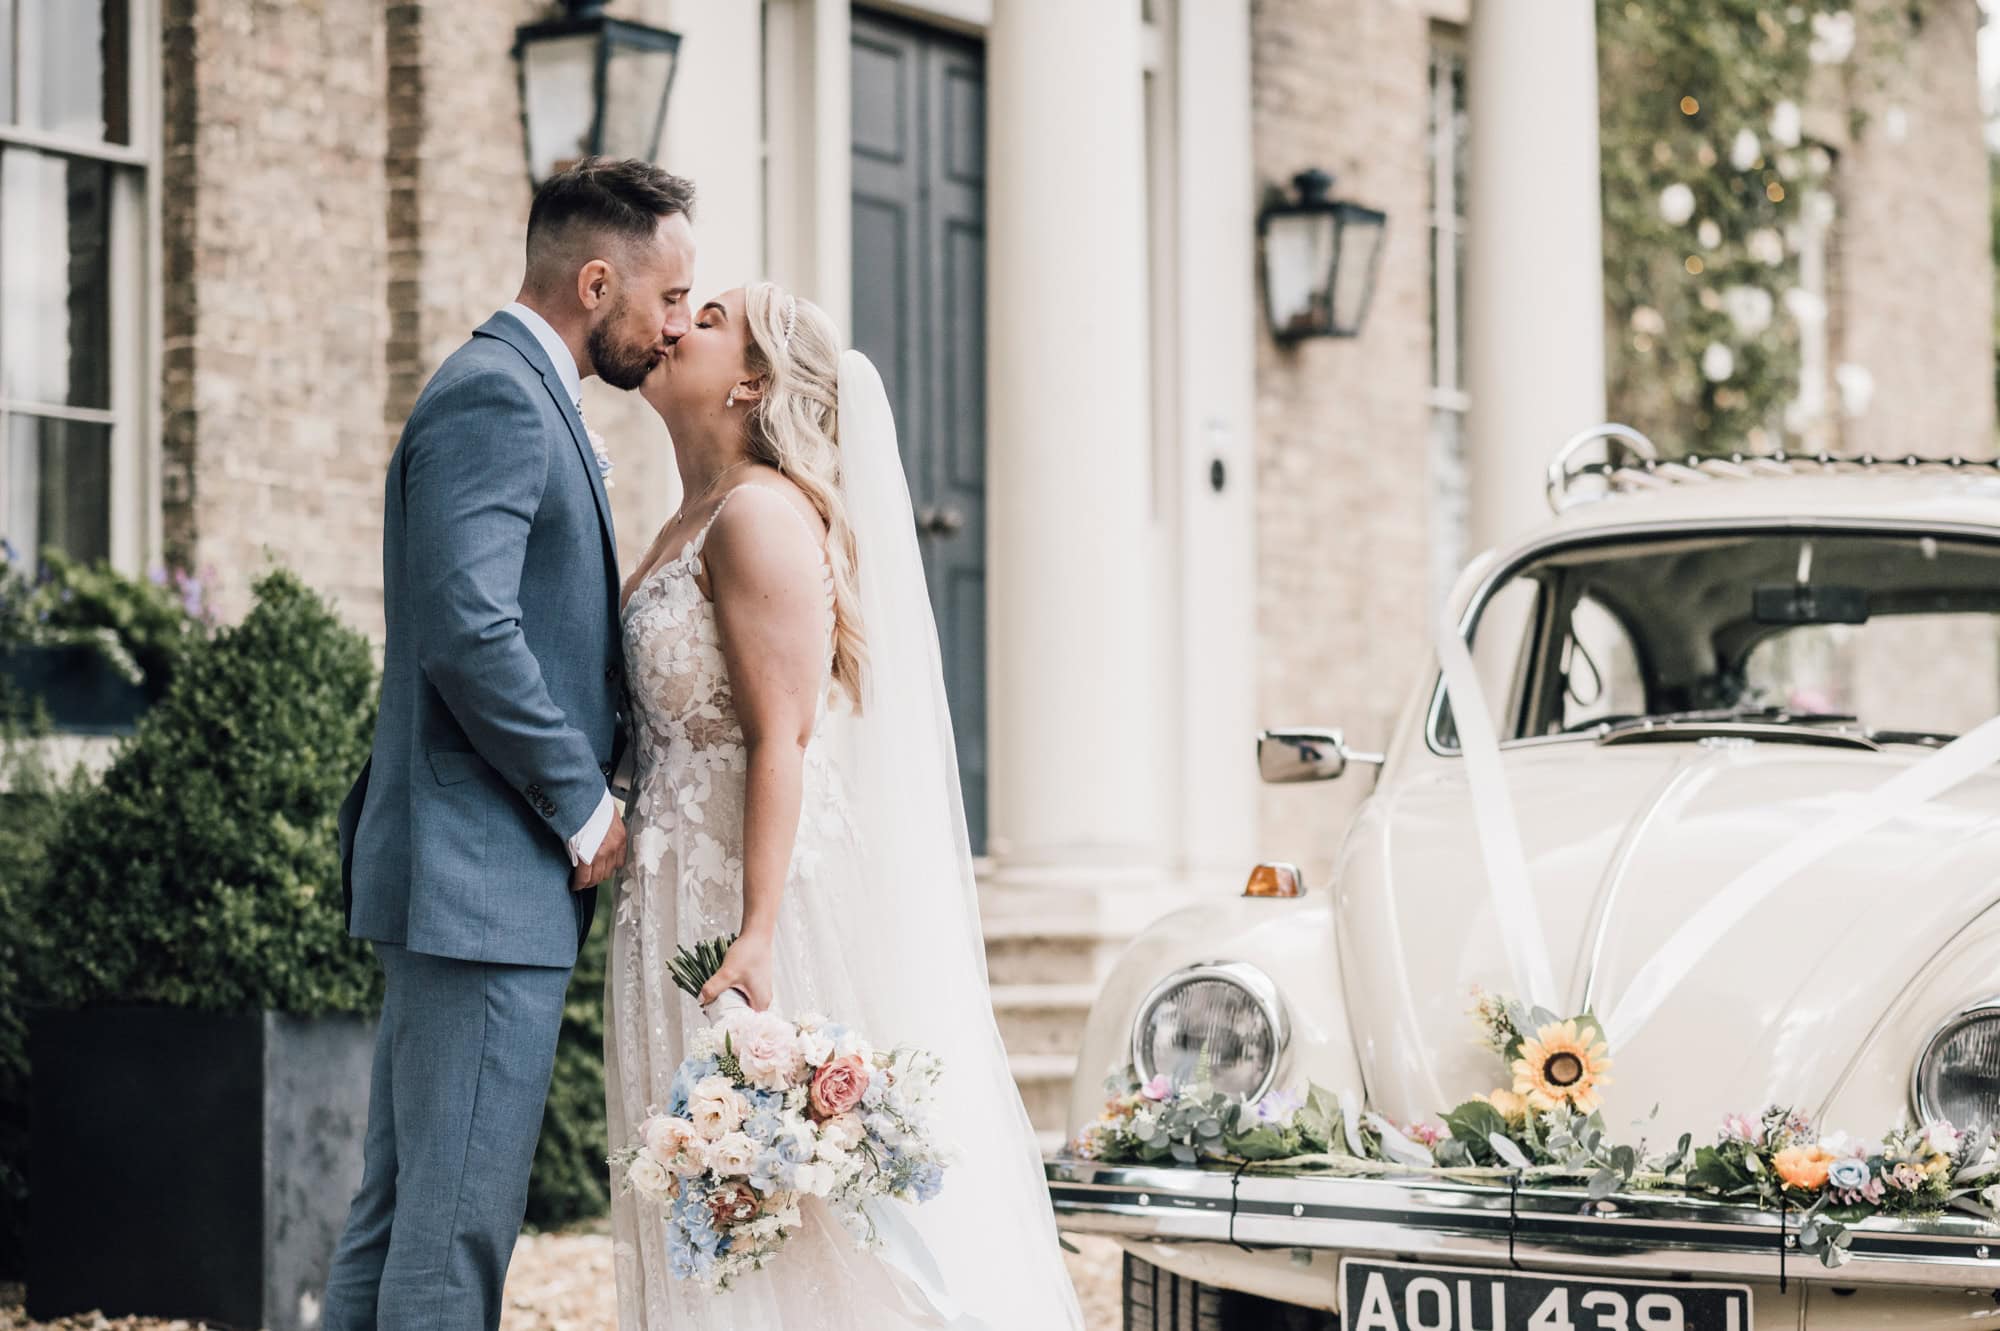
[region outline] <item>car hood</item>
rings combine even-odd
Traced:
[[[1818,1114],[1839,1094],[1839,1116],[1886,1115],[1884,1120],[1841,1124],[1871,1134],[1887,1127],[1904,1101],[1913,1048],[1870,1063],[1872,1084],[1856,1095],[1846,1084],[1876,1038],[1908,1039],[1910,1005],[1944,1001],[1916,984],[2000,895],[2000,775],[1984,774],[1846,844],[1785,882],[1708,948],[1653,1018],[1616,1047],[1605,1118],[1616,1136],[1660,1106],[1660,1132],[1707,1138],[1722,1114],[1781,1102]],[[1870,752],[1784,742],[1706,741],[1617,746],[1583,741],[1511,748],[1503,759],[1563,1012],[1614,1011],[1631,978],[1678,925],[1769,849],[1843,811],[1860,808],[1867,792],[1926,755],[1916,748]],[[1336,929],[1346,991],[1371,1101],[1391,1114],[1414,1120],[1505,1083],[1498,1060],[1481,1046],[1469,1010],[1475,988],[1505,994],[1512,986],[1459,762],[1384,784],[1361,810],[1341,858]],[[1919,1025],[1944,1018],[1940,1012],[1914,1014]]]

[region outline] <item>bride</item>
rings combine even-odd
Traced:
[[[938,1198],[906,1212],[936,1262],[943,1295],[899,1277],[816,1210],[771,1264],[717,1295],[673,1278],[660,1218],[630,1194],[613,1205],[620,1326],[627,1331],[891,1331],[919,1327],[1051,1331],[1082,1326],[1062,1264],[1038,1153],[991,1012],[970,856],[934,629],[889,404],[872,364],[848,350],[824,312],[765,282],[711,300],[641,390],[669,427],[686,498],[624,587],[622,621],[637,759],[627,815],[631,859],[617,892],[606,992],[607,1101],[611,1144],[624,1145],[652,1106],[663,1105],[701,1010],[674,987],[667,964],[677,946],[739,933],[702,1002],[736,988],[757,1008],[820,1012],[866,1033],[880,1048],[912,1043],[942,1057],[945,1068],[934,1119],[960,1151]]]

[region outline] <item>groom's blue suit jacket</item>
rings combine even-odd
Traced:
[[[386,639],[380,711],[370,759],[340,810],[339,828],[350,932],[427,954],[508,964],[569,966],[590,926],[596,892],[572,893],[565,838],[582,828],[603,797],[621,748],[622,656],[617,604],[619,585],[610,507],[587,434],[554,367],[533,335],[510,315],[500,312],[443,364],[418,399],[391,460],[385,490],[383,557]]]

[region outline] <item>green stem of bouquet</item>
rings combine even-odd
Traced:
[[[669,968],[677,987],[689,996],[698,998],[705,986],[720,968],[729,949],[737,939],[737,935],[733,934],[724,937],[712,938],[697,944],[691,949],[685,946],[678,948],[669,963]]]

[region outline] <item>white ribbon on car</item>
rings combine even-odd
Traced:
[[[1794,835],[1737,875],[1675,929],[1633,977],[1602,1026],[1607,1039],[1614,1045],[1635,1035],[1715,944],[1777,889],[1800,872],[1863,835],[1949,791],[2000,761],[2000,719],[1998,715],[1843,804],[1840,809]]]
[[[1495,729],[1465,638],[1448,615],[1439,629],[1437,653],[1466,772],[1476,828],[1498,928],[1512,974],[1517,998],[1554,1011],[1559,999],[1536,898],[1531,887],[1517,819],[1507,785]]]
[[[1996,716],[1847,802],[1840,810],[1806,828],[1747,867],[1686,919],[1640,968],[1600,1027],[1614,1048],[1635,1035],[1724,935],[1793,876],[1868,832],[1932,800],[2000,761],[2000,716]],[[1495,731],[1465,639],[1448,617],[1438,633],[1437,653],[1457,732],[1494,911],[1518,996],[1554,1012],[1559,1001]]]

